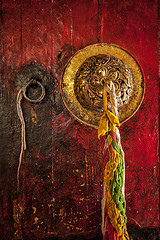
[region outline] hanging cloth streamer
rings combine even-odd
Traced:
[[[102,211],[102,226],[103,240],[129,240],[129,236],[127,232],[126,224],[127,220],[126,215],[126,207],[124,193],[124,170],[125,172],[124,163],[124,153],[121,144],[120,138],[120,134],[118,128],[120,125],[118,118],[117,101],[115,91],[115,87],[112,81],[104,86],[103,95],[103,102],[104,112],[101,118],[98,130],[98,136],[101,140],[102,149],[103,157],[102,155],[103,177],[103,188]],[[107,97],[107,92],[109,93],[111,105],[111,110],[112,111],[108,110]]]
[[[21,149],[19,159],[19,163],[17,173],[17,192],[19,192],[19,178],[20,170],[22,159],[23,151],[26,150],[26,146],[25,133],[25,123],[22,110],[21,106],[21,102],[23,97],[23,88],[21,88],[18,93],[17,96],[17,113],[21,123]]]
[[[32,79],[26,83],[19,91],[17,95],[17,113],[21,123],[21,149],[19,159],[19,161],[17,173],[17,194],[19,191],[19,178],[21,165],[22,161],[23,151],[26,150],[26,142],[25,135],[26,137],[25,128],[25,121],[23,115],[21,104],[23,97],[28,101],[33,103],[37,103],[41,101],[44,98],[45,94],[45,89],[43,85],[38,81],[34,79]],[[30,87],[30,85],[39,85],[41,88],[41,94],[39,98],[35,99],[31,99],[27,96],[26,92],[27,92],[28,87]]]

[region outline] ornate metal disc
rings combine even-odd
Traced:
[[[103,86],[105,82],[109,82],[111,79],[114,84],[116,89],[116,94],[118,103],[119,119],[121,123],[130,118],[138,109],[142,101],[144,92],[144,81],[142,72],[136,60],[127,52],[121,48],[115,45],[110,45],[103,43],[89,46],[79,51],[68,61],[63,74],[61,84],[61,93],[65,105],[71,114],[79,121],[91,126],[98,127],[100,118],[103,112]],[[108,99],[108,105],[110,105],[109,98]]]

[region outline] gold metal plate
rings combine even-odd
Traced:
[[[122,123],[129,119],[138,109],[142,101],[144,93],[144,80],[142,72],[137,62],[128,52],[116,45],[109,45],[105,43],[100,43],[89,46],[79,51],[68,61],[63,74],[61,82],[61,94],[65,105],[73,117],[74,116],[80,122],[97,128],[99,125],[100,118],[103,112],[103,101],[102,96],[104,83],[110,80],[115,84],[118,103],[119,119],[121,123]]]

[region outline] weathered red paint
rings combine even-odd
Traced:
[[[2,172],[1,176],[2,188],[2,205],[1,209],[2,231],[5,239],[12,239],[16,229],[13,217],[13,201],[17,198],[16,191],[16,178],[20,146],[20,124],[16,111],[16,88],[14,81],[15,76],[22,66],[34,61],[44,65],[53,78],[53,84],[50,84],[51,93],[46,93],[46,97],[42,103],[35,105],[23,101],[23,109],[26,122],[27,142],[27,149],[24,154],[20,177],[21,194],[19,196],[19,200],[23,207],[23,214],[21,230],[32,239],[33,237],[58,236],[85,234],[90,237],[100,234],[101,212],[100,202],[102,195],[101,185],[100,144],[97,138],[97,130],[80,124],[72,118],[64,106],[61,99],[59,89],[60,80],[67,58],[73,54],[72,49],[69,54],[67,49],[63,52],[65,43],[73,46],[78,50],[88,45],[100,42],[116,44],[127,50],[136,57],[144,73],[146,90],[143,102],[137,113],[120,128],[122,139],[122,143],[126,156],[126,194],[128,222],[136,222],[143,227],[159,227],[158,143],[158,69],[156,36],[157,32],[157,1],[113,0],[87,0],[58,0],[50,1],[46,0],[22,1],[2,0],[1,51],[2,60],[1,65],[1,72],[2,134],[1,140],[2,152]],[[31,108],[35,111],[38,123],[32,122]],[[58,55],[62,52],[68,54],[66,58],[62,53],[60,61]],[[38,220],[36,224],[35,216]],[[59,212],[63,208],[63,212]]]

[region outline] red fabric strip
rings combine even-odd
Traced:
[[[106,139],[106,136],[105,135],[100,137],[101,143],[101,150],[103,154],[103,151]]]
[[[111,129],[110,134],[114,141],[115,140],[116,142],[116,133],[112,130]]]
[[[116,231],[110,222],[109,219],[108,215],[107,214],[106,221],[106,231],[104,237],[103,235],[103,240],[119,240],[119,237],[117,233],[116,232]]]

